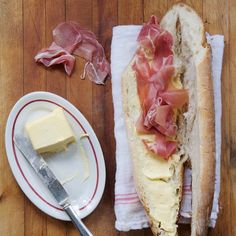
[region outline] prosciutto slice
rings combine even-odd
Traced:
[[[50,67],[51,65],[62,64],[64,65],[64,68],[67,74],[70,76],[74,67],[75,59],[75,57],[70,54],[64,49],[53,42],[47,49],[43,49],[35,56],[35,60],[36,62],[40,62],[46,66],[46,67]]]
[[[151,53],[154,53],[156,49],[156,47],[155,45],[158,35],[161,34],[162,30],[159,26],[157,20],[158,19],[154,16],[151,16],[151,17],[147,24],[144,24],[139,34],[137,41],[139,42],[140,46],[144,48],[149,49]]]
[[[144,53],[140,51],[139,50],[136,54],[135,61],[133,65],[133,69],[135,70],[137,75],[139,79],[144,80],[142,81],[147,82],[149,78],[151,75],[151,69],[147,58],[146,58]]]
[[[137,39],[139,46],[136,52],[134,62],[132,67],[136,74],[137,88],[142,111],[136,123],[136,130],[140,133],[144,133],[155,134],[156,138],[154,142],[143,140],[143,142],[147,148],[147,149],[160,156],[167,159],[174,153],[177,147],[177,143],[174,139],[176,135],[177,127],[174,117],[174,109],[178,109],[188,102],[188,92],[184,89],[176,89],[175,87],[170,90],[171,80],[175,75],[175,69],[173,63],[173,54],[172,49],[173,43],[173,39],[171,34],[160,27],[155,16],[152,16],[147,24],[144,25],[141,30]]]
[[[151,63],[152,72],[154,73],[160,70],[162,66],[169,66],[173,65],[173,55],[169,55],[168,57],[162,57],[164,58],[158,57],[154,57],[153,61]]]
[[[156,88],[158,92],[166,90],[170,80],[174,73],[174,67],[172,66],[162,66],[157,72],[150,77],[149,81],[154,83]]]
[[[158,135],[156,135],[156,138],[154,142],[151,142],[147,140],[143,140],[143,142],[148,150],[162,157],[167,160],[168,160],[171,155],[172,154],[176,151],[177,145],[178,144],[174,141],[167,140],[164,136]]]
[[[71,54],[81,57],[87,61],[84,68],[83,79],[87,73],[90,80],[98,84],[103,84],[107,76],[110,75],[110,65],[106,58],[104,50],[101,44],[97,40],[96,35],[92,32],[79,26],[77,23],[69,21],[70,22],[64,22],[58,25],[53,31],[53,46],[58,45],[58,52],[55,52],[54,60],[50,63],[49,67],[54,64],[60,64],[55,62],[57,55],[60,55],[59,50],[60,52],[62,48],[69,56]],[[35,59],[38,63],[44,61],[44,59],[49,57],[48,52],[51,46],[50,47],[42,50],[36,55]],[[37,60],[37,58],[41,58],[41,60]],[[59,63],[62,60],[58,60]],[[70,60],[73,56],[71,55]]]
[[[158,17],[152,16],[151,17],[147,24],[144,25],[141,30],[138,37],[137,41],[139,42],[140,46],[149,51],[149,56],[160,58],[164,58],[169,56],[173,54],[172,49],[173,42],[173,38],[171,34],[167,31],[161,28],[158,23],[157,18]]]
[[[87,72],[90,79],[94,82],[98,84],[104,84],[105,79],[110,72],[110,66],[106,58],[105,53],[103,47],[99,43],[94,33],[88,30],[81,28],[77,23],[73,22],[66,22],[62,23],[54,29],[53,34],[54,41],[59,45],[71,51],[75,55],[84,58],[87,62],[84,69],[85,71],[83,78]],[[70,36],[70,40],[68,42],[68,35]]]
[[[177,90],[172,90],[166,91],[160,94],[160,95],[164,101],[165,100],[167,104],[169,104],[176,108],[181,108],[184,104],[188,103],[188,91],[185,89],[179,89]]]
[[[164,135],[168,136],[172,136],[176,135],[176,124],[174,123],[173,116],[173,111],[171,106],[169,105],[165,105],[153,104],[147,113],[144,119],[144,126],[148,129],[154,128],[158,131]]]
[[[141,113],[137,121],[136,122],[136,131],[141,134],[146,134],[150,133],[150,129],[149,131],[144,125],[144,121],[145,117],[143,113]]]
[[[70,53],[74,53],[73,52],[78,46],[81,43],[82,39],[82,35],[78,30],[77,24],[73,22],[64,22],[60,24],[53,30],[53,39],[56,44],[60,46],[66,50]]]

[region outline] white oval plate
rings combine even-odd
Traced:
[[[69,220],[69,218],[55,200],[49,191],[42,183],[32,168],[14,145],[13,140],[14,134],[19,133],[25,134],[24,127],[25,123],[48,113],[58,107],[62,107],[67,118],[73,130],[77,137],[77,142],[68,146],[67,151],[50,156],[44,158],[60,182],[75,176],[72,180],[64,185],[70,196],[72,203],[75,207],[81,218],[83,218],[90,214],[97,206],[103,194],[105,183],[105,166],[103,154],[98,140],[92,128],[80,111],[69,102],[63,98],[54,94],[46,92],[33,92],[22,97],[15,105],[11,111],[7,121],[5,137],[6,152],[11,169],[19,185],[29,199],[40,209],[47,214],[61,220]],[[80,142],[83,146],[89,162],[86,162],[81,156]],[[89,163],[88,167],[90,174],[86,181],[84,178],[85,163]],[[89,137],[80,140],[80,136],[84,133],[88,133]]]

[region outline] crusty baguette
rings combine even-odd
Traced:
[[[157,172],[161,171],[162,165],[156,165],[161,159],[148,152],[142,142],[144,136],[137,133],[135,127],[135,123],[141,111],[141,108],[137,92],[137,87],[135,74],[132,68],[133,60],[122,75],[122,96],[127,130],[131,154],[133,161],[135,179],[137,191],[143,204],[148,216],[151,228],[154,234],[163,236],[170,235],[177,235],[177,225],[174,226],[177,220],[182,194],[183,170],[183,164],[186,156],[190,159],[192,168],[192,232],[192,236],[201,235],[206,235],[212,206],[214,191],[215,155],[214,113],[213,102],[213,92],[211,76],[211,67],[210,50],[209,46],[206,42],[204,26],[202,21],[195,11],[188,6],[180,3],[175,5],[166,13],[161,22],[162,27],[172,33],[174,40],[173,50],[174,52],[174,61],[177,76],[181,77],[183,86],[189,90],[189,103],[187,111],[179,117],[180,121],[178,131],[178,139],[181,143],[180,153],[171,157],[170,170],[174,170],[171,177],[163,180],[157,176],[150,176],[146,172],[157,166]],[[170,212],[170,207],[165,211],[170,222],[159,222],[158,218],[164,204],[158,194],[156,198],[152,197],[153,193],[158,192],[160,188],[168,188],[169,185],[172,190],[168,189],[167,194],[175,194],[175,200],[172,204],[171,208],[175,210]],[[149,169],[145,167],[149,165]]]
[[[186,124],[184,136],[189,138],[189,140],[184,140],[185,149],[191,160],[193,181],[192,186],[192,235],[206,235],[209,218],[212,206],[214,191],[215,163],[215,143],[213,93],[213,89],[211,75],[211,67],[210,48],[206,41],[205,32],[202,20],[191,8],[183,4],[177,4],[168,12],[162,20],[161,25],[166,29],[176,36],[176,30],[172,28],[172,25],[180,24],[180,33],[177,34],[181,36],[181,40],[175,37],[175,45],[180,45],[181,49],[180,55],[175,55],[175,58],[179,58],[185,66],[185,75],[183,78],[183,83],[189,90],[191,94],[188,112],[185,116],[187,125]]]
[[[143,168],[149,164],[155,167],[155,162],[159,161],[163,163],[167,161],[165,161],[151,153],[147,151],[147,150],[141,140],[149,135],[140,135],[136,132],[135,125],[140,113],[141,109],[136,89],[136,79],[135,74],[131,67],[132,61],[131,63],[124,72],[122,78],[122,92],[124,112],[126,117],[126,125],[128,136],[130,149],[133,162],[134,176],[137,191],[145,209],[149,219],[150,226],[152,230],[154,235],[159,235],[163,236],[176,235],[176,226],[174,232],[175,233],[170,234],[165,232],[160,226],[159,228],[159,223],[155,216],[155,212],[151,212],[157,209],[158,199],[154,199],[153,192],[160,188],[163,188],[162,184],[165,185],[165,182],[160,180],[156,181],[146,177],[144,173],[145,169]],[[173,159],[173,156],[171,165],[175,165],[175,174],[169,181],[173,183],[173,187],[169,191],[177,192],[177,200],[176,205],[171,204],[175,213],[172,219],[168,218],[169,222],[175,224],[178,216],[179,206],[181,199],[182,194],[183,172],[183,167],[182,163],[176,155]]]

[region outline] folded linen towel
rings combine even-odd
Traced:
[[[117,26],[113,28],[113,33],[111,49],[111,62],[112,84],[112,92],[114,108],[115,131],[116,147],[116,161],[117,167],[115,189],[115,209],[116,219],[115,228],[121,231],[128,231],[132,229],[139,229],[148,227],[148,221],[145,212],[136,192],[133,179],[132,170],[132,162],[129,151],[122,105],[121,88],[121,74],[132,58],[136,49],[137,45],[136,39],[141,28],[141,26],[131,25],[125,26]],[[216,141],[216,171],[215,192],[213,206],[211,216],[210,226],[214,227],[216,222],[217,216],[219,210],[218,201],[220,189],[220,167],[221,145],[221,115],[222,111],[221,98],[221,76],[224,42],[224,37],[221,35],[212,35],[207,34],[207,39],[212,49],[212,75],[214,87],[215,117]],[[191,191],[189,195],[189,186],[191,183],[191,170],[186,169],[185,172],[183,199],[180,212],[181,216],[180,222],[185,223],[190,222],[191,204]]]

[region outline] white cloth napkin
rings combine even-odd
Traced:
[[[148,227],[148,223],[146,215],[137,195],[134,184],[132,173],[132,164],[129,151],[122,106],[121,85],[121,74],[132,58],[136,49],[137,45],[136,39],[141,28],[141,26],[131,25],[125,26],[117,26],[113,28],[113,33],[111,49],[111,62],[112,84],[112,92],[114,107],[115,133],[116,145],[116,161],[117,167],[116,172],[115,195],[115,209],[116,219],[115,228],[121,231],[128,231],[132,229],[139,229]],[[220,166],[221,144],[221,115],[222,111],[221,102],[221,76],[222,62],[224,43],[224,37],[221,35],[215,35],[213,36],[207,35],[208,42],[210,43],[212,50],[212,71],[214,86],[214,90],[215,110],[216,114],[215,118],[216,136],[216,172],[215,191],[213,207],[211,215],[211,219],[210,226],[214,227],[219,209],[218,205],[218,201],[220,189]],[[184,191],[183,200],[180,213],[182,217],[181,222],[185,223],[190,221],[191,203],[191,196]],[[184,189],[187,189],[188,182],[191,181],[191,170],[185,170],[185,176]]]

